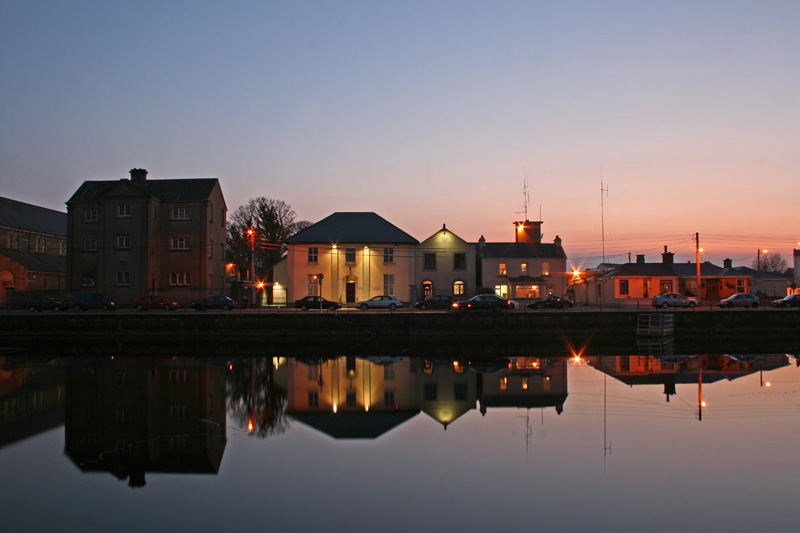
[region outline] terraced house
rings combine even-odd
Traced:
[[[120,303],[129,303],[140,295],[157,294],[185,303],[214,293],[222,294],[226,288],[225,277],[226,205],[219,182],[216,178],[148,180],[145,169],[131,169],[129,179],[84,182],[67,202],[68,263],[67,268],[68,290],[97,292]]]

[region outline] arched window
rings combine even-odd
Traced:
[[[456,281],[453,285],[453,295],[458,296],[462,296],[466,294],[465,285],[463,281]]]
[[[430,281],[425,281],[422,283],[423,293],[423,297],[425,298],[429,298],[434,295],[433,288],[433,283]]]

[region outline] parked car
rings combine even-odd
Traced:
[[[527,306],[528,308],[533,309],[556,308],[564,309],[574,307],[574,302],[568,298],[551,295],[545,298],[538,298],[531,301]]]
[[[50,297],[41,297],[32,299],[29,304],[29,311],[42,311],[49,310],[62,311],[67,310],[68,306]]]
[[[153,309],[174,310],[180,307],[179,303],[175,301],[165,299],[156,295],[149,295],[147,296],[142,296],[135,299],[133,303],[135,309],[139,311]]]
[[[759,301],[757,296],[751,293],[738,293],[721,300],[718,302],[718,306],[722,308],[725,307],[729,308],[736,307],[750,307],[754,308],[758,307]]]
[[[362,301],[357,303],[357,307],[362,310],[373,309],[387,309],[394,310],[403,306],[402,301],[392,296],[383,295],[373,297],[368,300]]]
[[[505,310],[512,310],[514,307],[510,300],[501,297],[495,294],[479,294],[467,300],[457,302],[456,309],[460,311],[483,310],[490,310],[498,312]]]
[[[663,293],[654,297],[652,301],[652,306],[657,308],[680,307],[688,308],[692,309],[696,307],[698,301],[678,293]]]
[[[327,309],[331,311],[334,311],[342,307],[339,303],[327,300],[319,296],[307,296],[295,301],[295,307],[305,311],[312,309]]]
[[[781,299],[772,301],[772,306],[777,307],[800,307],[800,294],[791,294]]]
[[[100,309],[104,311],[112,311],[116,310],[118,306],[112,301],[105,298],[101,295],[97,293],[91,293],[79,292],[74,294],[73,292],[71,306],[76,311],[86,311],[90,309]]]
[[[196,310],[218,309],[225,310],[231,310],[236,308],[236,303],[232,298],[225,296],[210,296],[202,300],[193,302],[191,307]]]
[[[416,302],[414,307],[421,310],[432,309],[453,309],[453,304],[457,302],[454,297],[447,295],[438,295]]]

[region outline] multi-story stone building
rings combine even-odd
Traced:
[[[219,182],[215,178],[147,180],[147,170],[131,169],[131,179],[84,182],[67,202],[67,226],[69,257],[67,268],[68,288],[72,291],[97,292],[124,304],[144,294],[157,294],[182,302],[225,292],[225,277],[226,205]]]
[[[9,290],[16,292],[35,292],[64,290],[66,283],[67,217],[65,213],[13,200],[0,197],[0,305],[4,305]]]

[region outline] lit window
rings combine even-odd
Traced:
[[[508,383],[508,379],[507,377],[504,377],[500,378],[500,390],[503,391],[507,390]]]
[[[355,248],[346,248],[345,251],[345,262],[348,263],[355,263],[356,261],[356,252]]]
[[[117,248],[124,249],[129,249],[131,246],[131,235],[118,235],[116,239],[117,244]]]
[[[436,270],[436,253],[424,253],[424,270]]]
[[[522,380],[522,388],[523,390],[527,390],[528,388],[528,377],[523,377]]]
[[[390,247],[384,247],[384,263],[394,263],[394,248]]]
[[[528,264],[524,262],[520,264],[520,267],[521,275],[524,276],[528,275]]]
[[[309,247],[308,250],[308,263],[317,263],[318,261],[318,248],[316,247]]]
[[[508,275],[507,274],[507,272],[506,263],[500,263],[499,265],[499,269],[498,274],[502,276]]]
[[[131,215],[131,204],[130,204],[124,203],[126,204],[119,204],[117,205],[118,217],[130,217]]]
[[[456,296],[462,296],[466,294],[465,286],[464,282],[460,281],[455,281],[453,287],[453,294]]]
[[[188,250],[190,247],[190,241],[188,237],[173,237],[171,240],[171,250]]]
[[[96,222],[98,219],[98,213],[97,209],[88,209],[84,210],[84,221],[89,222]]]
[[[543,262],[542,267],[542,275],[545,276],[549,276],[550,274],[550,263],[548,262]]]

